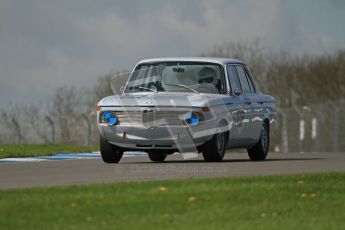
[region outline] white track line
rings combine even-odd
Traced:
[[[55,154],[51,156],[36,156],[32,157],[12,158],[6,158],[0,159],[0,163],[22,162],[36,162],[54,160],[65,160],[86,159],[97,159],[101,158],[100,152],[93,152],[89,153],[73,153]],[[125,152],[123,156],[124,157],[144,156],[147,153],[141,152]]]

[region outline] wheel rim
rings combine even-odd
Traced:
[[[263,127],[261,135],[261,142],[262,148],[263,148],[266,153],[267,151],[268,145],[268,141],[267,130],[265,125],[263,125]]]
[[[218,133],[217,136],[217,147],[218,153],[222,154],[224,150],[224,144],[225,140],[224,133]]]

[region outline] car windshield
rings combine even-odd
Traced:
[[[132,74],[126,86],[125,93],[148,92],[181,92],[204,93],[210,93],[214,94],[225,93],[224,77],[221,65],[211,63],[189,62],[161,62],[157,63],[147,63],[139,65]]]

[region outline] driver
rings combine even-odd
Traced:
[[[199,72],[199,81],[198,79],[199,84],[206,83],[204,84],[208,83],[210,84],[214,82],[216,78],[216,71],[213,69],[209,67],[203,67]]]
[[[198,83],[201,85],[198,87],[198,91],[206,93],[219,93],[219,92],[215,86],[216,76],[217,75],[215,70],[209,67],[203,67],[199,72],[199,76]]]

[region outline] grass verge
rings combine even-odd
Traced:
[[[0,190],[0,225],[2,229],[207,229],[333,229],[345,229],[345,173],[316,174],[275,176],[221,178],[120,183],[96,185],[53,187],[47,188]]]
[[[87,146],[65,145],[51,145],[39,144],[37,145],[0,145],[0,158],[15,157],[38,156],[45,156],[57,153],[76,153],[85,152],[98,151],[100,147],[96,146]]]

